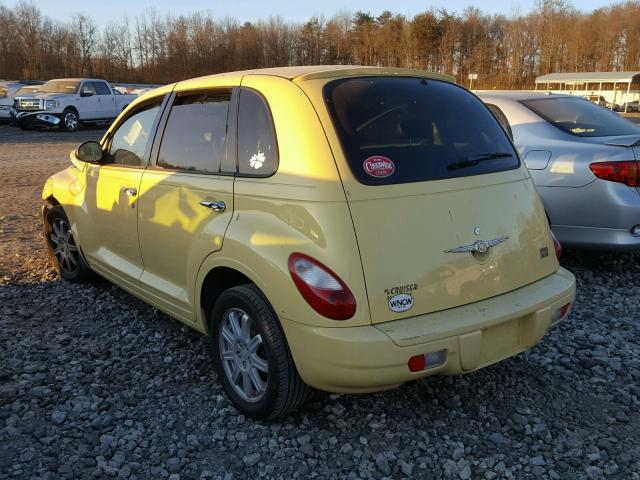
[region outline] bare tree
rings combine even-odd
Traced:
[[[97,28],[93,20],[85,14],[74,14],[71,27],[77,42],[80,58],[80,68],[79,72],[80,76],[84,76],[86,73],[91,71],[91,58],[98,36]]]
[[[22,0],[13,9],[0,5],[0,77],[53,77],[94,74],[116,81],[147,82],[171,82],[199,75],[248,68],[302,64],[362,64],[420,68],[454,75],[459,82],[466,83],[467,72],[478,72],[478,88],[512,88],[531,87],[536,76],[553,71],[640,70],[640,0],[614,4],[591,12],[579,12],[566,0],[539,0],[534,11],[525,15],[489,15],[471,6],[459,14],[446,10],[430,10],[408,17],[385,10],[377,16],[367,12],[340,12],[326,20],[319,15],[301,23],[289,22],[278,16],[255,22],[241,22],[234,18],[217,19],[209,12],[197,12],[184,16],[162,16],[153,8],[130,20],[127,16],[100,29],[87,14],[75,14],[70,22],[63,23],[44,17],[33,2]]]

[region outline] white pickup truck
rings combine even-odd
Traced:
[[[14,97],[12,113],[13,122],[24,129],[41,126],[58,126],[67,131],[76,131],[82,123],[109,123],[119,115],[122,111],[137,95],[122,94],[111,87],[107,81],[99,79],[77,78],[51,80],[40,86],[37,93],[26,97]]]

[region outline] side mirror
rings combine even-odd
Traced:
[[[100,163],[103,157],[103,152],[101,146],[98,142],[92,141],[88,141],[79,145],[75,151],[75,155],[78,160],[89,163]]]
[[[93,92],[85,90],[82,90],[80,94],[81,97],[88,97],[93,96]]]

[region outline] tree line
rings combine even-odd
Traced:
[[[210,12],[199,11],[187,16],[161,15],[152,7],[133,19],[124,14],[122,19],[100,27],[88,14],[78,13],[67,21],[55,20],[43,15],[33,2],[21,1],[13,9],[0,4],[0,78],[43,79],[83,76],[101,77],[114,82],[149,83],[168,83],[201,75],[252,68],[293,65],[332,64],[353,64],[419,68],[453,75],[465,85],[469,73],[478,73],[478,79],[473,84],[479,88],[531,88],[536,76],[551,72],[640,70],[640,0],[618,3],[589,12],[578,11],[566,0],[539,0],[534,10],[527,14],[494,15],[469,7],[460,14],[443,9],[431,9],[410,17],[386,11],[377,16],[366,12],[341,12],[329,18],[314,16],[304,23],[290,22],[278,15],[256,22],[241,22],[235,18],[218,19]]]

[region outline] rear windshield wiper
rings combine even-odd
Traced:
[[[513,155],[512,153],[504,152],[489,152],[487,153],[481,154],[471,158],[466,159],[461,161],[448,164],[447,169],[452,170],[478,165],[481,161],[512,157]]]

